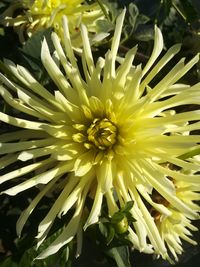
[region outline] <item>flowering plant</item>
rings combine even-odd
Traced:
[[[61,20],[63,15],[67,15],[69,22],[69,28],[72,42],[75,47],[79,47],[81,45],[80,38],[80,26],[82,22],[87,25],[89,32],[95,34],[99,31],[96,24],[97,20],[104,18],[104,15],[101,8],[97,3],[89,4],[85,4],[83,0],[52,0],[48,1],[44,0],[34,0],[36,1],[28,0],[14,0],[11,4],[5,11],[1,16],[1,22],[6,26],[11,26],[15,28],[18,33],[20,41],[23,42],[35,32],[39,31],[45,28],[53,27],[54,31],[56,31],[60,38],[62,39],[63,35],[62,24]],[[17,10],[22,10],[16,17],[15,15]]]
[[[0,138],[1,169],[3,169],[0,182],[4,187],[0,193],[14,196],[36,186],[37,192],[20,216],[17,222],[17,233],[19,237],[32,213],[39,207],[42,200],[47,195],[53,202],[39,223],[36,237],[37,241],[37,248],[44,244],[57,218],[64,218],[64,223],[54,239],[38,254],[35,259],[43,259],[54,254],[76,240],[77,256],[81,255],[83,235],[94,226],[98,225],[107,245],[112,246],[117,242],[121,245],[125,244],[144,253],[155,255],[171,262],[178,260],[178,256],[183,252],[182,239],[194,245],[196,241],[190,235],[199,229],[193,225],[192,221],[199,219],[199,194],[200,182],[199,141],[200,113],[199,109],[200,83],[190,85],[179,80],[199,62],[199,53],[187,62],[181,58],[162,78],[160,75],[174,59],[181,49],[179,44],[174,45],[161,55],[164,46],[162,33],[155,24],[154,31],[154,46],[146,64],[142,65],[134,62],[137,52],[137,46],[132,48],[123,56],[119,54],[120,40],[123,28],[125,13],[125,8],[117,18],[110,50],[98,57],[94,58],[86,26],[82,23],[80,32],[83,48],[80,56],[73,49],[68,18],[63,16],[63,38],[61,43],[57,33],[53,32],[51,37],[55,52],[51,53],[46,39],[43,40],[41,50],[41,60],[51,82],[45,86],[36,80],[34,76],[24,67],[5,58],[0,77],[0,93],[4,102],[11,106],[13,110],[0,112],[0,121],[14,127],[11,132],[1,133]],[[182,108],[192,106],[191,111]]]

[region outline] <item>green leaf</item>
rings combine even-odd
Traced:
[[[59,261],[60,267],[70,267],[72,262],[72,258],[73,256],[71,255],[72,249],[70,251],[70,248],[69,248],[72,243],[71,241],[69,244],[70,245],[66,247],[61,250],[61,255]]]
[[[131,265],[129,259],[129,251],[127,246],[123,246],[119,247],[115,247],[110,249],[105,253],[109,256],[114,259],[118,267],[131,267]]]
[[[15,261],[14,262],[12,257],[8,257],[2,262],[0,262],[0,266],[3,267],[18,267],[18,265]]]
[[[51,28],[36,32],[28,41],[27,41],[22,49],[20,49],[22,60],[21,64],[25,67],[29,69],[29,70],[35,77],[40,83],[45,84],[48,80],[48,76],[46,71],[41,61],[41,48],[42,42],[45,38],[48,44],[51,53],[55,50],[52,43],[51,38],[52,29]]]
[[[115,230],[113,226],[109,225],[109,227],[107,239],[107,245],[109,245],[113,240],[115,236]]]
[[[36,262],[38,263],[34,262],[34,259],[37,255],[37,253],[35,249],[33,248],[31,249],[30,249],[26,251],[25,252],[22,257],[19,264],[19,267],[29,266],[32,267],[45,267],[45,261],[40,261]]]
[[[118,4],[117,1],[113,0],[102,0],[102,1],[107,8],[108,8],[109,12],[109,16],[111,21],[114,23],[116,19],[120,13],[122,9],[121,8],[120,9]]]
[[[105,33],[109,32],[114,29],[114,24],[111,22],[107,20],[98,20],[96,24],[97,25],[97,29],[99,29],[96,31],[100,32]]]
[[[132,3],[130,3],[128,8],[129,14],[129,21],[130,25],[134,28],[132,29],[135,29],[136,23],[139,13],[139,11],[136,5]]]
[[[59,262],[60,266],[61,267],[71,266],[66,264],[72,261],[69,258],[69,251],[68,246],[63,247],[60,251],[42,260],[35,260],[39,253],[45,249],[53,242],[60,232],[60,228],[59,230],[46,239],[39,248],[37,251],[35,246],[30,248],[31,249],[26,250],[20,260],[19,267],[23,267],[27,266],[34,267],[42,267],[51,266]]]
[[[137,40],[146,42],[154,39],[154,34],[153,27],[148,25],[142,25],[139,30],[135,33],[135,37]]]
[[[126,212],[131,211],[129,210],[133,207],[134,201],[128,201],[125,205],[121,210],[121,211]]]
[[[150,18],[142,14],[140,14],[137,16],[136,27],[137,29],[137,26],[141,24],[145,24],[150,21]]]
[[[108,235],[108,230],[105,223],[99,222],[98,226],[99,224],[99,228],[100,232],[106,239]]]
[[[172,6],[172,0],[164,0],[163,3],[163,7],[164,17],[165,19],[168,15],[169,17],[170,10]]]

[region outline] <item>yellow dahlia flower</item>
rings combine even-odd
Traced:
[[[154,216],[154,220],[157,226],[163,240],[165,241],[168,248],[171,253],[176,261],[178,261],[177,253],[179,255],[183,253],[182,241],[180,240],[184,240],[194,245],[198,244],[191,237],[191,231],[196,231],[199,229],[193,225],[192,226],[191,220],[186,214],[175,208],[172,204],[167,201],[159,194],[154,192],[153,197],[155,202],[165,204],[165,205],[171,213],[170,217],[165,214],[161,213],[153,207],[150,208],[150,213]],[[176,190],[176,196],[185,204],[196,212],[200,211],[200,206],[196,204],[192,201],[199,201],[199,193],[197,192],[199,188],[189,181],[180,180],[176,179],[177,180],[172,180]],[[172,263],[174,262],[169,259]],[[187,171],[188,175],[189,177],[189,173]]]
[[[108,207],[108,216],[112,217],[117,212],[130,200],[134,203],[130,211],[135,220],[128,225],[127,235],[134,248],[146,253],[154,253],[168,259],[168,247],[174,255],[181,253],[181,238],[191,241],[190,230],[195,230],[190,221],[199,218],[199,207],[192,202],[199,199],[200,179],[198,172],[200,168],[199,159],[182,160],[180,156],[199,148],[200,136],[196,134],[190,135],[190,131],[199,130],[200,110],[178,112],[174,110],[181,105],[200,104],[200,83],[191,86],[179,83],[180,78],[199,61],[199,54],[185,64],[183,58],[161,79],[155,84],[155,78],[160,71],[179,51],[180,45],[173,46],[159,59],[163,46],[163,39],[160,30],[155,26],[155,40],[152,54],[145,66],[132,64],[137,50],[136,47],[130,49],[124,58],[118,58],[117,55],[125,12],[124,10],[117,20],[111,48],[104,57],[100,57],[94,62],[86,27],[82,24],[81,31],[83,45],[82,64],[80,70],[72,48],[67,20],[63,18],[64,40],[63,49],[56,33],[52,33],[52,40],[60,63],[60,67],[54,62],[45,39],[42,44],[41,57],[44,66],[55,84],[55,93],[50,92],[34,79],[26,69],[7,60],[7,66],[20,83],[12,82],[1,73],[1,81],[0,92],[4,100],[14,108],[28,115],[28,118],[0,113],[0,120],[23,129],[10,133],[2,134],[0,138],[1,168],[7,167],[16,162],[24,162],[23,167],[12,170],[1,176],[1,183],[18,181],[26,175],[26,179],[1,192],[13,196],[35,186],[40,185],[40,191],[20,217],[16,227],[19,236],[26,221],[44,195],[55,190],[62,189],[54,204],[39,225],[37,238],[39,245],[45,239],[56,217],[72,214],[71,218],[59,236],[38,258],[43,258],[56,252],[78,234],[78,248],[81,247],[81,229],[85,229],[92,224],[98,223],[104,198]],[[86,199],[92,199],[92,208],[87,210]],[[188,175],[188,170],[193,170]]]
[[[97,3],[91,4],[85,4],[83,0],[19,0],[14,0],[10,6],[2,15],[1,22],[6,26],[14,26],[19,35],[20,41],[24,42],[27,34],[30,37],[33,33],[39,30],[46,28],[53,27],[61,39],[63,35],[62,24],[62,16],[67,14],[69,23],[69,29],[73,45],[77,47],[81,46],[80,29],[80,24],[83,23],[88,26],[88,31],[93,34],[97,33],[96,20],[104,18],[103,12],[100,7]],[[21,13],[14,18],[13,16],[17,9],[21,9]]]

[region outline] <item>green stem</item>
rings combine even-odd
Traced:
[[[105,7],[101,1],[102,0],[96,0],[96,1],[99,5],[102,10],[102,11],[107,19],[110,21],[111,21],[108,13]]]
[[[180,16],[186,21],[187,20],[185,15],[184,14],[181,9],[176,2],[177,1],[172,1],[172,5]]]

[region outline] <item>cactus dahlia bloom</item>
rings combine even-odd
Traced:
[[[12,82],[2,74],[0,92],[4,100],[14,108],[28,115],[23,117],[0,113],[0,120],[19,128],[14,132],[0,135],[0,151],[2,155],[0,163],[2,168],[21,161],[24,165],[8,171],[1,176],[1,183],[16,181],[14,186],[4,190],[2,193],[13,196],[35,186],[40,185],[40,191],[20,217],[16,227],[19,236],[27,219],[44,195],[55,190],[61,190],[60,194],[51,208],[39,225],[37,238],[39,245],[45,239],[56,217],[66,214],[71,216],[62,232],[38,258],[43,258],[56,252],[76,236],[81,237],[80,231],[99,221],[103,199],[107,204],[110,217],[129,201],[135,202],[130,211],[136,221],[130,223],[127,229],[128,238],[133,243],[133,247],[145,253],[154,253],[168,260],[171,253],[176,257],[181,251],[181,238],[193,243],[190,230],[197,230],[191,224],[191,220],[198,219],[199,206],[193,202],[199,199],[200,179],[198,172],[200,168],[198,159],[183,160],[180,156],[199,148],[200,136],[189,132],[200,129],[200,110],[175,112],[176,107],[200,103],[200,83],[192,86],[178,83],[179,79],[199,61],[198,55],[186,63],[181,59],[164,77],[155,83],[155,78],[161,69],[178,53],[180,46],[176,45],[171,48],[158,60],[163,47],[163,39],[160,30],[155,26],[155,40],[152,54],[145,66],[133,65],[136,48],[131,48],[123,59],[117,56],[125,11],[118,17],[111,47],[104,58],[99,57],[95,63],[92,55],[86,27],[82,24],[81,31],[83,45],[82,66],[80,70],[71,45],[67,20],[63,20],[64,34],[64,48],[61,47],[57,34],[53,33],[52,38],[61,68],[54,62],[45,39],[42,45],[41,58],[44,66],[55,84],[55,93],[50,92],[34,79],[26,69],[9,61],[5,62],[20,83]],[[88,211],[86,201],[89,197],[93,206]],[[78,237],[78,247],[82,245]],[[188,169],[193,172],[187,175]]]
[[[53,27],[61,39],[63,35],[62,24],[62,16],[67,14],[69,22],[69,30],[71,35],[71,39],[74,46],[79,47],[81,42],[80,33],[80,24],[83,23],[88,27],[89,32],[94,34],[97,32],[96,21],[99,19],[104,17],[102,11],[100,7],[97,3],[91,4],[85,4],[83,0],[21,0],[19,1],[15,0],[10,6],[2,15],[2,23],[7,26],[14,26],[19,35],[20,40],[22,43],[26,39],[26,35],[31,36],[35,32],[42,29],[46,28]],[[13,17],[14,12],[19,9],[22,10],[20,14],[15,17]]]
[[[178,260],[177,255],[182,253],[183,249],[181,243],[181,239],[182,239],[194,245],[196,244],[196,241],[192,240],[190,236],[191,236],[190,230],[195,231],[199,229],[192,225],[190,220],[185,214],[180,211],[175,209],[169,202],[168,204],[168,208],[171,212],[171,216],[161,215],[155,216],[155,220],[160,233],[162,237],[165,241],[172,255],[174,256],[175,260]],[[192,202],[195,200],[199,200],[199,193],[194,192],[193,185],[192,183],[179,180],[174,182],[176,188],[176,192],[179,199],[185,203],[191,208],[197,211],[199,210],[199,207]]]

